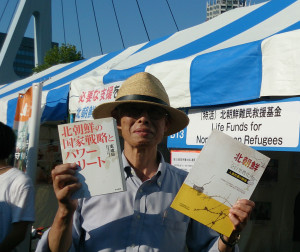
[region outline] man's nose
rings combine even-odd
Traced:
[[[149,115],[148,110],[144,109],[140,115],[140,119],[150,120],[150,116]]]

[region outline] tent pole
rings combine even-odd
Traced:
[[[42,91],[43,83],[41,82],[39,83],[34,83],[32,86],[32,110],[31,119],[29,125],[29,139],[26,172],[33,182],[35,184],[36,175],[37,161],[37,157],[39,141],[40,122],[41,116],[41,103]]]

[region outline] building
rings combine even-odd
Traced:
[[[13,67],[15,72],[20,78],[24,78],[29,76],[33,73],[32,69],[35,67],[34,44],[34,39],[32,38],[24,37],[19,48],[16,56],[14,60]],[[0,32],[0,51],[1,49],[3,44],[6,36],[6,34]],[[57,47],[59,43],[53,43],[52,41],[52,46],[56,45]]]
[[[245,6],[246,2],[246,0],[208,0],[207,3],[207,11],[206,20],[209,20],[229,10]]]
[[[31,38],[24,37],[21,43],[20,47],[18,51],[13,65],[15,73],[21,78],[29,77],[32,73],[32,69],[35,67],[34,62],[34,40],[35,39]],[[2,48],[6,35],[5,33],[0,33],[0,48]]]

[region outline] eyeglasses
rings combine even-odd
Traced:
[[[136,104],[126,104],[118,106],[118,107],[121,113],[121,116],[127,116],[136,119],[140,118],[144,112],[146,112],[150,119],[153,120],[159,120],[163,118],[168,116],[168,115],[167,111],[161,108],[155,106],[151,106]]]

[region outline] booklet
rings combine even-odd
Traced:
[[[118,132],[115,119],[111,117],[108,118],[98,119],[91,121],[85,121],[67,124],[59,125],[58,126],[63,163],[75,163],[78,165],[77,176],[82,185],[81,189],[74,194],[73,198],[80,198],[116,192],[126,191],[126,187],[122,162]]]
[[[171,207],[222,234],[229,237],[233,230],[233,225],[228,216],[230,208],[235,204],[238,199],[249,199],[264,171],[270,159],[268,157],[236,140],[222,132],[214,130],[200,153],[187,177],[171,205]]]

